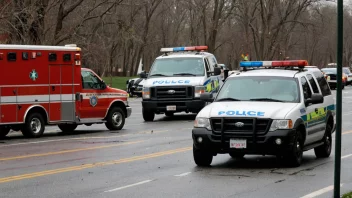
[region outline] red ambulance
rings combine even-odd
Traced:
[[[71,132],[75,130],[77,126],[83,124],[89,126],[93,124],[105,123],[106,127],[110,130],[121,130],[125,123],[125,119],[131,115],[132,108],[128,106],[128,96],[127,92],[107,86],[101,78],[90,69],[81,68],[81,49],[75,45],[57,46],[6,45],[0,45],[0,138],[5,136],[9,133],[10,129],[17,131],[21,130],[24,136],[29,137],[39,137],[44,133],[45,125],[57,125],[64,132]]]

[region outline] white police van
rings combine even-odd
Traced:
[[[215,98],[209,93],[202,94],[201,99],[207,102],[213,102],[204,108],[197,115],[192,133],[193,141],[193,152],[195,163],[200,166],[207,166],[211,164],[213,157],[219,154],[229,153],[233,158],[240,158],[247,154],[274,155],[281,157],[292,166],[297,166],[301,164],[303,152],[314,148],[315,153],[317,157],[330,157],[332,145],[332,134],[335,130],[335,103],[329,86],[320,70],[304,69],[308,65],[307,61],[300,60],[298,61],[265,61],[241,62],[240,65],[243,71],[232,75],[228,77]]]
[[[161,50],[164,54],[156,58],[147,77],[143,85],[143,91],[142,95],[143,99],[142,104],[142,110],[144,121],[153,121],[156,114],[166,114],[166,116],[172,116],[175,112],[197,113],[204,107],[206,103],[200,99],[200,94],[207,92],[210,93],[217,93],[220,87],[223,83],[221,76],[221,70],[214,55],[210,53],[204,52],[209,48],[206,46],[197,46],[193,47],[162,48]]]

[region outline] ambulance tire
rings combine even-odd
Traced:
[[[31,138],[38,138],[42,136],[45,130],[45,123],[43,117],[40,113],[35,112],[33,113],[32,113],[28,116],[27,117],[24,125],[22,130],[22,134],[26,137]]]
[[[193,144],[193,154],[194,162],[199,166],[203,167],[210,166],[212,162],[213,158],[213,155],[210,153],[205,152],[200,149],[197,149]]]
[[[6,137],[9,133],[10,132],[10,128],[6,127],[0,127],[0,139],[2,139]]]
[[[323,141],[324,143],[324,144],[318,147],[314,148],[314,151],[317,158],[326,158],[330,156],[332,148],[332,137],[331,133],[332,129],[330,125],[327,125]]]
[[[70,133],[74,132],[74,131],[77,127],[79,125],[75,124],[59,124],[58,126],[59,128],[62,132],[67,134]]]
[[[151,122],[153,121],[155,117],[155,113],[151,111],[147,111],[144,109],[142,109],[143,119],[147,122]]]
[[[107,116],[107,121],[105,124],[108,129],[112,131],[115,130],[121,130],[123,127],[125,123],[125,115],[123,111],[120,107],[112,107],[109,111],[109,112]]]
[[[285,155],[287,165],[291,167],[298,167],[301,165],[303,156],[303,140],[302,133],[299,131],[297,131],[297,132],[292,149],[287,155]]]

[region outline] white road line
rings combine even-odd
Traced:
[[[311,193],[300,198],[313,198],[317,196],[321,195],[330,191],[334,189],[334,186],[332,185],[330,186],[329,186],[325,188],[319,190]],[[341,186],[344,184],[339,185]]]
[[[125,186],[110,190],[104,192],[112,192],[124,189],[135,186],[147,183],[153,181],[151,180],[147,180],[133,184]]]
[[[185,172],[187,173],[183,173],[178,175],[174,175],[174,176],[179,177],[186,176],[190,174],[192,172]]]
[[[352,154],[347,155],[343,156],[342,155],[341,159],[347,158],[352,156]]]

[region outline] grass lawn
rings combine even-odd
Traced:
[[[345,194],[341,197],[344,198],[352,198],[352,192]]]
[[[118,76],[116,77],[112,77],[112,84],[111,82],[111,78],[109,77],[104,77],[103,79],[107,85],[109,85],[114,88],[123,89],[121,90],[126,90],[126,81],[129,79],[136,78],[138,77],[122,77]]]

